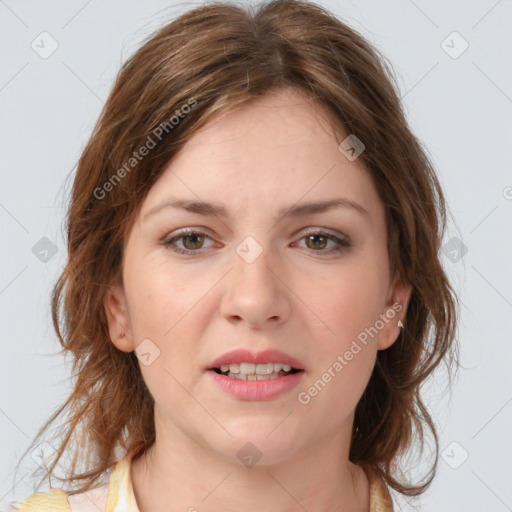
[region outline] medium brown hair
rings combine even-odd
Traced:
[[[152,35],[122,66],[100,117],[79,160],[67,215],[68,261],[52,292],[52,320],[64,353],[72,354],[74,390],[40,430],[30,448],[64,411],[68,416],[58,431],[56,455],[42,477],[50,479],[69,444],[73,455],[62,482],[68,482],[71,495],[98,485],[99,477],[119,459],[116,449],[137,458],[155,442],[154,401],[143,380],[136,355],[118,350],[110,340],[104,301],[109,284],[121,283],[123,244],[146,195],[175,154],[205,124],[271,92],[289,87],[325,108],[341,133],[356,135],[366,146],[359,160],[366,167],[385,207],[391,275],[413,285],[404,328],[394,345],[378,352],[372,377],[356,409],[350,455],[352,463],[372,468],[397,492],[410,496],[424,493],[435,475],[439,450],[435,425],[420,395],[420,386],[442,361],[448,362],[449,376],[456,353],[456,297],[438,258],[446,222],[445,200],[433,166],[405,120],[395,79],[385,58],[359,34],[318,5],[304,1],[278,0],[247,8],[233,3],[210,3],[187,12]],[[423,449],[426,428],[433,435],[436,457],[424,482],[415,484],[399,478],[399,459],[419,440]],[[146,144],[149,136],[156,143],[142,160],[132,161],[134,151]]]

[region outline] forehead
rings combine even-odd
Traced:
[[[293,203],[343,196],[359,203],[373,215],[382,214],[382,206],[369,174],[360,161],[349,161],[337,147],[345,135],[335,133],[328,113],[317,104],[290,90],[283,90],[258,99],[241,108],[213,121],[195,134],[172,160],[149,192],[141,213],[145,214],[158,203],[171,196],[186,199],[222,203],[235,212],[263,210],[271,212]]]

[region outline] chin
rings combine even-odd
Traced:
[[[216,451],[222,456],[230,462],[248,467],[259,466],[271,466],[280,463],[289,459],[296,450],[296,443],[294,443],[286,429],[279,432],[276,428],[278,422],[273,422],[270,428],[265,428],[261,430],[253,428],[247,428],[242,431],[234,431],[227,427],[227,429],[233,436],[220,446],[217,445]]]

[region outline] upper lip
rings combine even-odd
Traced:
[[[271,349],[258,352],[253,352],[247,349],[238,349],[227,352],[211,362],[208,368],[209,370],[218,368],[222,365],[234,363],[240,363],[245,362],[258,364],[259,363],[282,363],[290,365],[293,368],[299,370],[303,370],[304,368],[303,364],[298,360],[290,355],[276,349]]]

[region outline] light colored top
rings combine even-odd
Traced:
[[[13,512],[96,512],[100,511],[109,512],[139,512],[130,478],[130,458],[127,456],[122,459],[112,468],[108,482],[97,488],[74,495],[68,495],[64,490],[57,488],[51,488],[46,492],[38,492],[31,495],[22,502],[11,503],[9,510]],[[366,473],[368,478],[370,489],[370,512],[393,512],[391,497],[383,480],[371,471]]]

